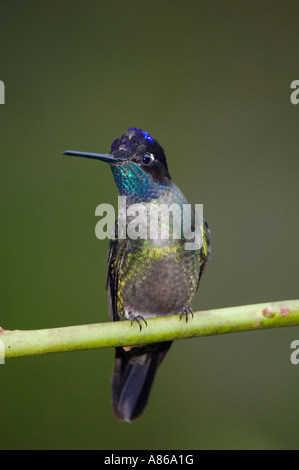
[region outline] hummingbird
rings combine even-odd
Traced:
[[[202,243],[198,249],[190,250],[185,249],[186,237],[165,239],[157,238],[153,240],[118,236],[118,221],[115,222],[115,237],[110,240],[107,258],[108,265],[106,287],[108,294],[108,304],[110,321],[130,320],[131,324],[136,321],[141,329],[147,325],[147,320],[151,318],[170,315],[178,315],[181,320],[184,316],[187,322],[189,315],[193,315],[191,301],[196,291],[210,255],[210,231],[205,219],[202,224]],[[171,179],[164,150],[157,141],[148,133],[139,128],[132,127],[120,137],[113,140],[109,154],[83,152],[68,150],[63,154],[95,159],[109,164],[120,196],[126,196],[126,208],[135,203],[152,204],[159,203],[169,205],[174,203],[182,208],[187,201],[184,195]],[[146,406],[157,369],[163,360],[172,343],[168,341],[135,347],[116,347],[114,370],[111,380],[112,402],[115,417],[120,420],[130,422],[140,416]],[[194,213],[191,221],[194,226]]]

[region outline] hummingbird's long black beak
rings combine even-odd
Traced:
[[[84,157],[94,159],[109,163],[115,163],[120,160],[116,158],[111,155],[107,154],[94,153],[75,151],[71,150],[63,151],[63,155],[66,155]]]

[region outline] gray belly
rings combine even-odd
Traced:
[[[135,315],[141,315],[145,318],[177,314],[181,313],[184,308],[188,308],[197,286],[198,279],[199,253],[184,251],[180,255],[170,254],[162,260],[147,258],[146,265],[134,276],[132,280],[129,279],[125,284],[122,297],[124,312],[126,317],[133,313]]]

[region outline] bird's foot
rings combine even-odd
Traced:
[[[186,320],[186,324],[188,321],[190,313],[193,319],[194,316],[193,311],[191,307],[187,307],[189,308],[183,308],[182,312],[180,314],[180,322],[185,314],[186,317],[185,318]]]
[[[147,322],[143,316],[139,314],[135,315],[132,313],[130,313],[128,317],[129,320],[131,320],[131,327],[133,324],[135,320],[138,324],[141,332],[142,329],[142,327],[141,320],[145,323],[146,327],[147,326]]]

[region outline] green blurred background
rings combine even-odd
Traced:
[[[299,107],[290,103],[290,83],[299,78],[298,27],[299,1],[217,1],[71,1],[2,0],[0,4],[0,78],[6,85],[6,103],[0,107],[1,287],[1,327],[8,329],[35,329],[108,321],[105,285],[107,242],[95,239],[95,207],[102,202],[117,204],[117,194],[109,167],[97,162],[63,157],[60,153],[68,148],[109,153],[111,141],[132,126],[141,127],[154,135],[165,148],[172,177],[192,203],[204,203],[204,213],[212,230],[212,256],[192,307],[203,309],[298,298],[298,185]],[[0,449],[176,449],[299,448],[299,368],[290,363],[290,342],[299,338],[298,327],[175,342],[159,372],[145,414],[132,425],[115,421],[110,402],[110,378],[115,354],[111,349],[12,359],[0,368]]]

